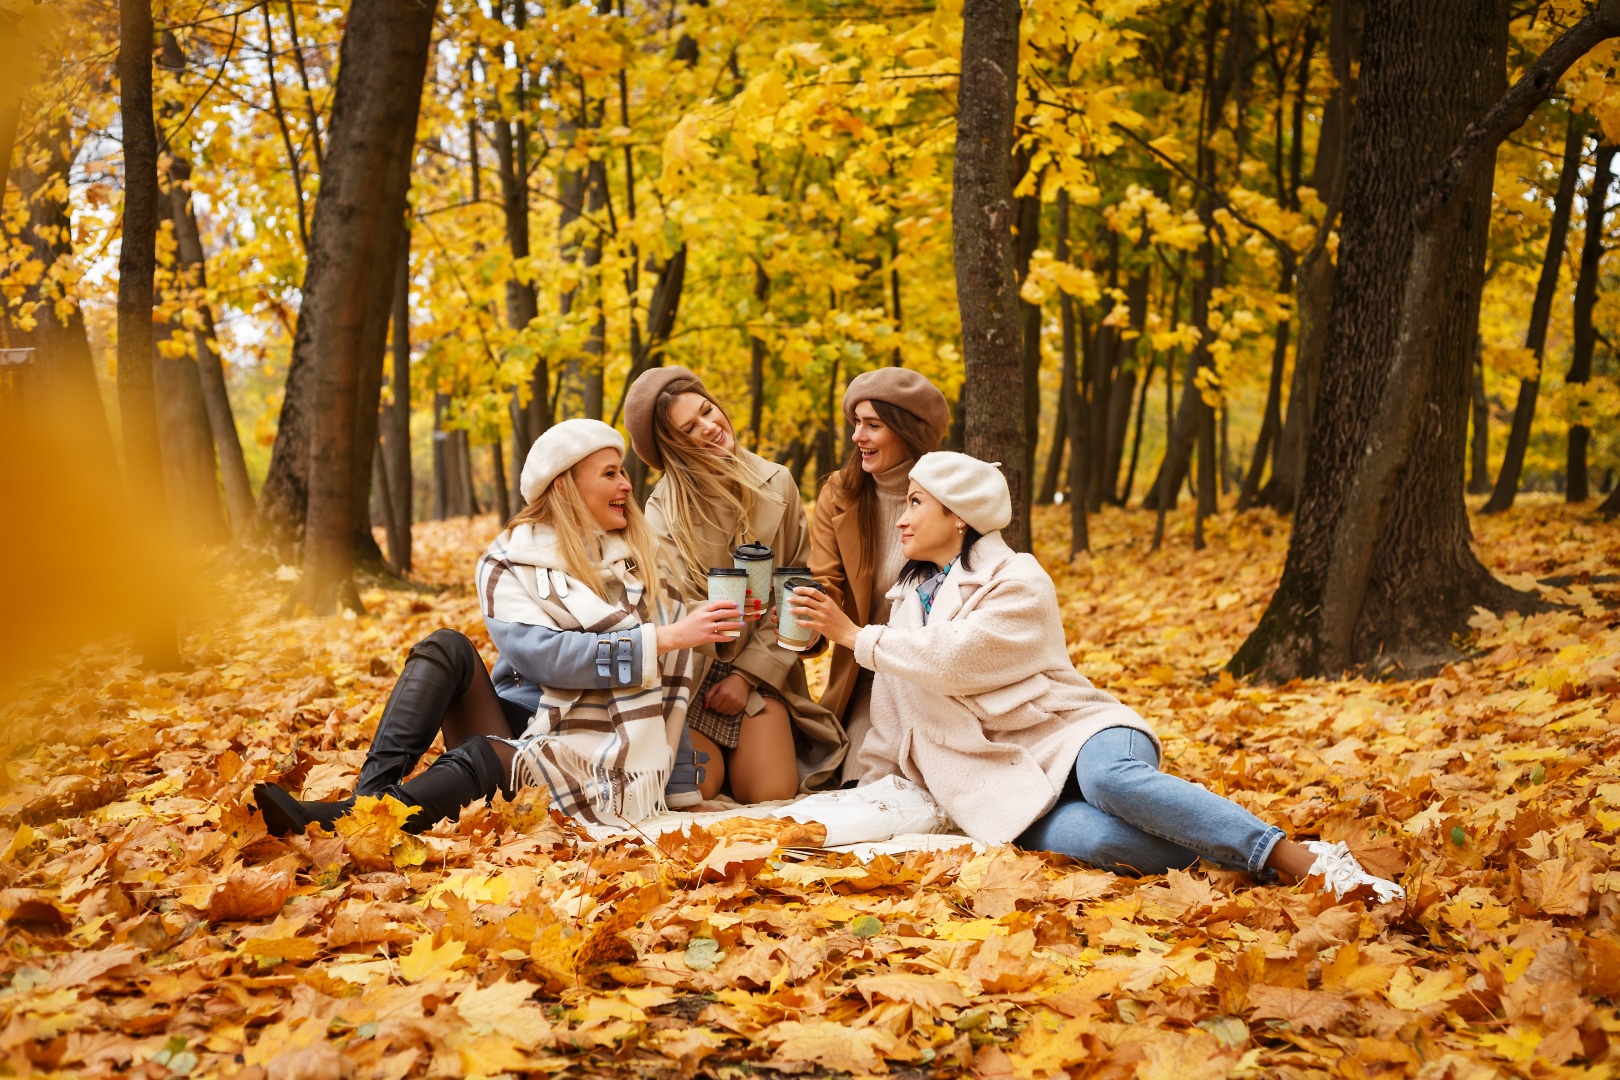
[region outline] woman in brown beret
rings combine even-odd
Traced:
[[[937,448],[949,429],[950,411],[944,394],[921,374],[911,369],[888,367],[866,372],[850,381],[842,402],[844,416],[854,429],[852,450],[843,467],[823,481],[811,526],[813,576],[856,625],[886,623],[890,613],[889,593],[906,562],[894,524],[902,516],[910,471],[918,459]],[[819,702],[841,720],[850,742],[842,778],[847,781],[859,777],[853,766],[861,742],[870,728],[871,673],[860,668],[849,648],[835,645],[828,682]]]
[[[633,449],[647,465],[664,473],[646,502],[646,519],[665,542],[685,597],[699,601],[707,595],[707,569],[733,566],[732,549],[754,541],[771,547],[775,566],[809,566],[810,536],[797,484],[789,471],[742,448],[724,408],[689,369],[671,365],[643,372],[628,392],[624,414]],[[836,780],[847,742],[835,717],[810,698],[800,653],[779,646],[771,621],[759,619],[768,596],[750,596],[749,618],[737,640],[712,646],[713,661],[686,717],[695,749],[710,758],[699,788],[711,799],[728,775],[733,796],[743,804],[784,799]]]

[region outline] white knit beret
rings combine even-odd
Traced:
[[[938,451],[923,455],[911,469],[910,479],[954,513],[982,536],[1001,530],[1011,521],[1012,511],[1009,488],[998,466],[958,452]]]
[[[622,455],[625,449],[624,439],[614,428],[598,419],[575,418],[563,421],[552,426],[535,441],[525,460],[520,481],[520,492],[526,504],[531,503],[542,494],[557,477],[597,451],[609,448],[616,450]]]

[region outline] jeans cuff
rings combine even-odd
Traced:
[[[1286,837],[1286,833],[1279,827],[1271,826],[1258,838],[1251,854],[1248,869],[1251,875],[1262,883],[1272,883],[1277,877],[1277,871],[1265,865],[1276,845]]]

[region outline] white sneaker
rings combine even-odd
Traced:
[[[1346,844],[1320,841],[1305,841],[1302,845],[1316,856],[1307,876],[1320,875],[1324,880],[1324,887],[1331,887],[1337,900],[1361,885],[1371,886],[1381,904],[1404,898],[1406,894],[1399,884],[1368,874],[1351,853]]]

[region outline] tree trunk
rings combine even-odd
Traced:
[[[24,289],[24,310],[31,310],[36,323],[19,344],[35,349],[36,363],[53,408],[64,411],[81,435],[87,466],[105,476],[111,489],[119,488],[118,460],[79,299],[52,271],[56,268],[67,269],[74,261],[72,222],[67,198],[57,199],[57,191],[65,195],[73,157],[70,116],[54,117],[45,130],[45,171],[37,174],[21,163],[12,177],[27,204],[29,217],[21,238],[29,248],[28,256],[39,261],[45,269],[38,280]]]
[[[1070,391],[1064,375],[1060,375],[1060,386],[1048,456],[1042,475],[1042,481],[1035,502],[1040,505],[1049,505],[1053,503],[1059,490],[1065,458],[1064,451],[1067,444],[1067,432]]]
[[[493,129],[501,184],[506,238],[512,262],[531,257],[528,181],[528,129],[524,121],[497,121]],[[512,499],[521,506],[521,467],[534,440],[549,426],[551,411],[548,400],[550,375],[546,355],[535,349],[526,387],[514,387],[510,404],[513,458]],[[532,280],[522,280],[516,273],[506,282],[506,315],[508,328],[522,337],[539,314],[538,297]],[[524,5],[515,5],[521,13]]]
[[[1060,290],[1061,367],[1059,420],[1060,430],[1054,433],[1053,463],[1049,468],[1049,481],[1055,486],[1054,472],[1061,457],[1062,439],[1069,443],[1069,464],[1067,478],[1071,532],[1070,560],[1082,551],[1089,551],[1089,527],[1085,494],[1087,478],[1086,448],[1087,444],[1086,411],[1079,368],[1074,297]],[[1058,195],[1056,259],[1062,264],[1070,260],[1069,240],[1071,231],[1071,198],[1067,188],[1060,188]]]
[[[1559,182],[1555,194],[1542,270],[1532,306],[1525,347],[1535,356],[1536,374],[1521,381],[1509,438],[1493,493],[1483,509],[1484,513],[1499,513],[1512,507],[1517,494],[1539,394],[1540,373],[1553,300],[1561,270],[1574,194],[1583,154],[1585,123],[1580,115],[1570,112],[1567,120],[1566,141]]]
[[[1150,351],[1143,376],[1136,408],[1136,421],[1131,453],[1123,487],[1118,495],[1117,504],[1122,507],[1128,506],[1137,469],[1149,394],[1156,365],[1156,354]]]
[[[1472,552],[1462,482],[1470,352],[1476,329],[1494,156],[1498,145],[1556,85],[1564,70],[1599,41],[1620,32],[1620,0],[1608,0],[1553,43],[1510,92],[1498,99],[1506,55],[1507,15],[1504,5],[1378,0],[1368,8],[1361,116],[1352,145],[1351,180],[1346,195],[1340,270],[1323,369],[1323,392],[1307,474],[1282,581],[1258,627],[1229,666],[1278,678],[1337,670],[1344,664],[1383,653],[1402,663],[1431,663],[1456,655],[1450,639],[1476,606],[1535,605],[1536,601],[1493,580]],[[1484,118],[1463,130],[1469,115]]]
[[[764,398],[764,372],[766,353],[766,342],[757,336],[750,335],[750,413],[749,426],[752,448],[757,454],[760,445]],[[754,260],[755,276],[754,297],[758,306],[756,317],[762,316],[769,289],[770,278],[757,256]]]
[[[449,432],[442,427],[443,414],[450,397],[442,392],[435,394],[433,405],[432,451],[433,477],[432,514],[434,520],[443,521],[449,517],[451,508],[450,491],[450,479],[453,450],[450,446]]]
[[[356,505],[375,439],[376,395],[405,212],[415,134],[433,22],[432,7],[393,0],[363,0],[351,8],[343,39],[324,172],[312,226],[312,245],[303,295],[314,310],[312,345],[318,359],[309,454],[323,467],[311,473],[304,557],[304,597],[316,613],[332,612],[339,600],[358,610],[361,606],[352,578],[355,553]],[[368,372],[374,369],[369,402],[364,399]]]
[[[1476,337],[1473,350],[1472,375],[1470,381],[1470,417],[1471,431],[1470,454],[1470,472],[1467,488],[1468,494],[1476,495],[1488,493],[1492,487],[1489,472],[1489,407],[1484,379],[1483,354],[1483,341]]]
[[[196,291],[192,306],[198,315],[200,324],[193,332],[193,345],[201,395],[224,489],[231,528],[237,534],[247,529],[254,513],[253,496],[220,358],[215,345],[213,312],[207,298],[206,259],[191,199],[190,185],[192,169],[188,160],[175,146],[166,146],[169,157],[169,214],[173,222],[176,247],[176,274],[182,288]],[[182,70],[188,61],[173,31],[163,32],[163,64],[172,70]],[[214,485],[210,469],[209,487]]]
[[[1573,349],[1570,367],[1565,379],[1566,385],[1583,385],[1590,381],[1595,338],[1592,316],[1599,280],[1599,265],[1604,252],[1603,225],[1608,206],[1608,196],[1613,177],[1613,160],[1618,147],[1600,141],[1596,154],[1594,178],[1586,199],[1586,229],[1573,305]],[[1587,456],[1591,430],[1584,424],[1577,423],[1570,426],[1568,439],[1566,500],[1571,503],[1584,502],[1589,496]]]
[[[1033,485],[1040,410],[1040,392],[1039,379],[1041,359],[1040,338],[1041,306],[1019,299],[1024,412],[1023,421],[1024,443],[1023,474],[1028,485]],[[1029,178],[1027,155],[1020,152],[1013,169],[1024,180],[1034,179],[1035,191],[1016,200],[1018,218],[1015,254],[1015,278],[1020,287],[1027,276],[1029,265],[1040,239],[1041,202],[1039,192],[1039,177]]]
[[[406,576],[412,568],[411,526],[412,522],[412,468],[410,448],[410,423],[411,407],[410,362],[409,274],[410,234],[408,230],[399,243],[391,317],[392,341],[392,401],[380,419],[383,462],[389,490],[388,535],[388,562],[396,574]]]
[[[583,412],[587,418],[600,419],[604,416],[604,394],[606,321],[603,297],[603,281],[599,271],[603,253],[603,232],[596,228],[584,252],[584,278],[589,284],[595,316],[589,336],[584,346],[585,360],[583,375]],[[605,162],[592,161],[588,174],[588,208],[595,217],[599,217],[607,202],[607,178]],[[600,128],[599,110],[594,127]]]
[[[119,406],[130,502],[137,511],[146,510],[160,550],[170,536],[163,509],[167,503],[156,408],[153,365],[154,335],[153,312],[156,241],[160,201],[157,167],[158,148],[153,110],[152,78],[154,31],[149,0],[122,0],[119,6],[120,21],[118,66],[120,113],[125,172],[125,191],[117,305]],[[175,617],[159,595],[161,610],[154,610],[137,636],[145,666],[168,671],[181,666]]]
[[[1014,272],[1013,136],[1017,89],[1020,8],[1017,0],[967,0],[963,9],[963,40],[952,200],[953,244],[966,382],[974,388],[967,401],[965,441],[968,453],[981,459],[1000,462],[1010,487],[1014,515],[1003,536],[1015,550],[1030,550],[1030,483],[1026,471],[1026,411],[1018,293]]]
[[[1266,462],[1274,441],[1280,434],[1282,425],[1281,414],[1281,386],[1286,363],[1291,324],[1287,317],[1279,320],[1275,334],[1272,363],[1261,427],[1257,437],[1249,469],[1242,483],[1236,507],[1240,512],[1255,503],[1259,495]],[[1284,270],[1278,291],[1286,291],[1292,283],[1292,273]]]
[[[490,444],[494,480],[495,510],[503,527],[514,513],[509,499],[503,450],[501,441],[497,439]]]
[[[1292,514],[1297,504],[1299,481],[1304,472],[1321,376],[1321,365],[1338,265],[1322,248],[1342,204],[1348,168],[1348,144],[1354,124],[1358,67],[1362,52],[1363,0],[1332,0],[1327,54],[1336,84],[1323,106],[1323,117],[1312,181],[1317,191],[1326,195],[1327,212],[1315,252],[1308,252],[1296,270],[1295,290],[1297,319],[1295,361],[1282,428],[1275,447],[1271,480],[1260,500],[1283,514]]]

